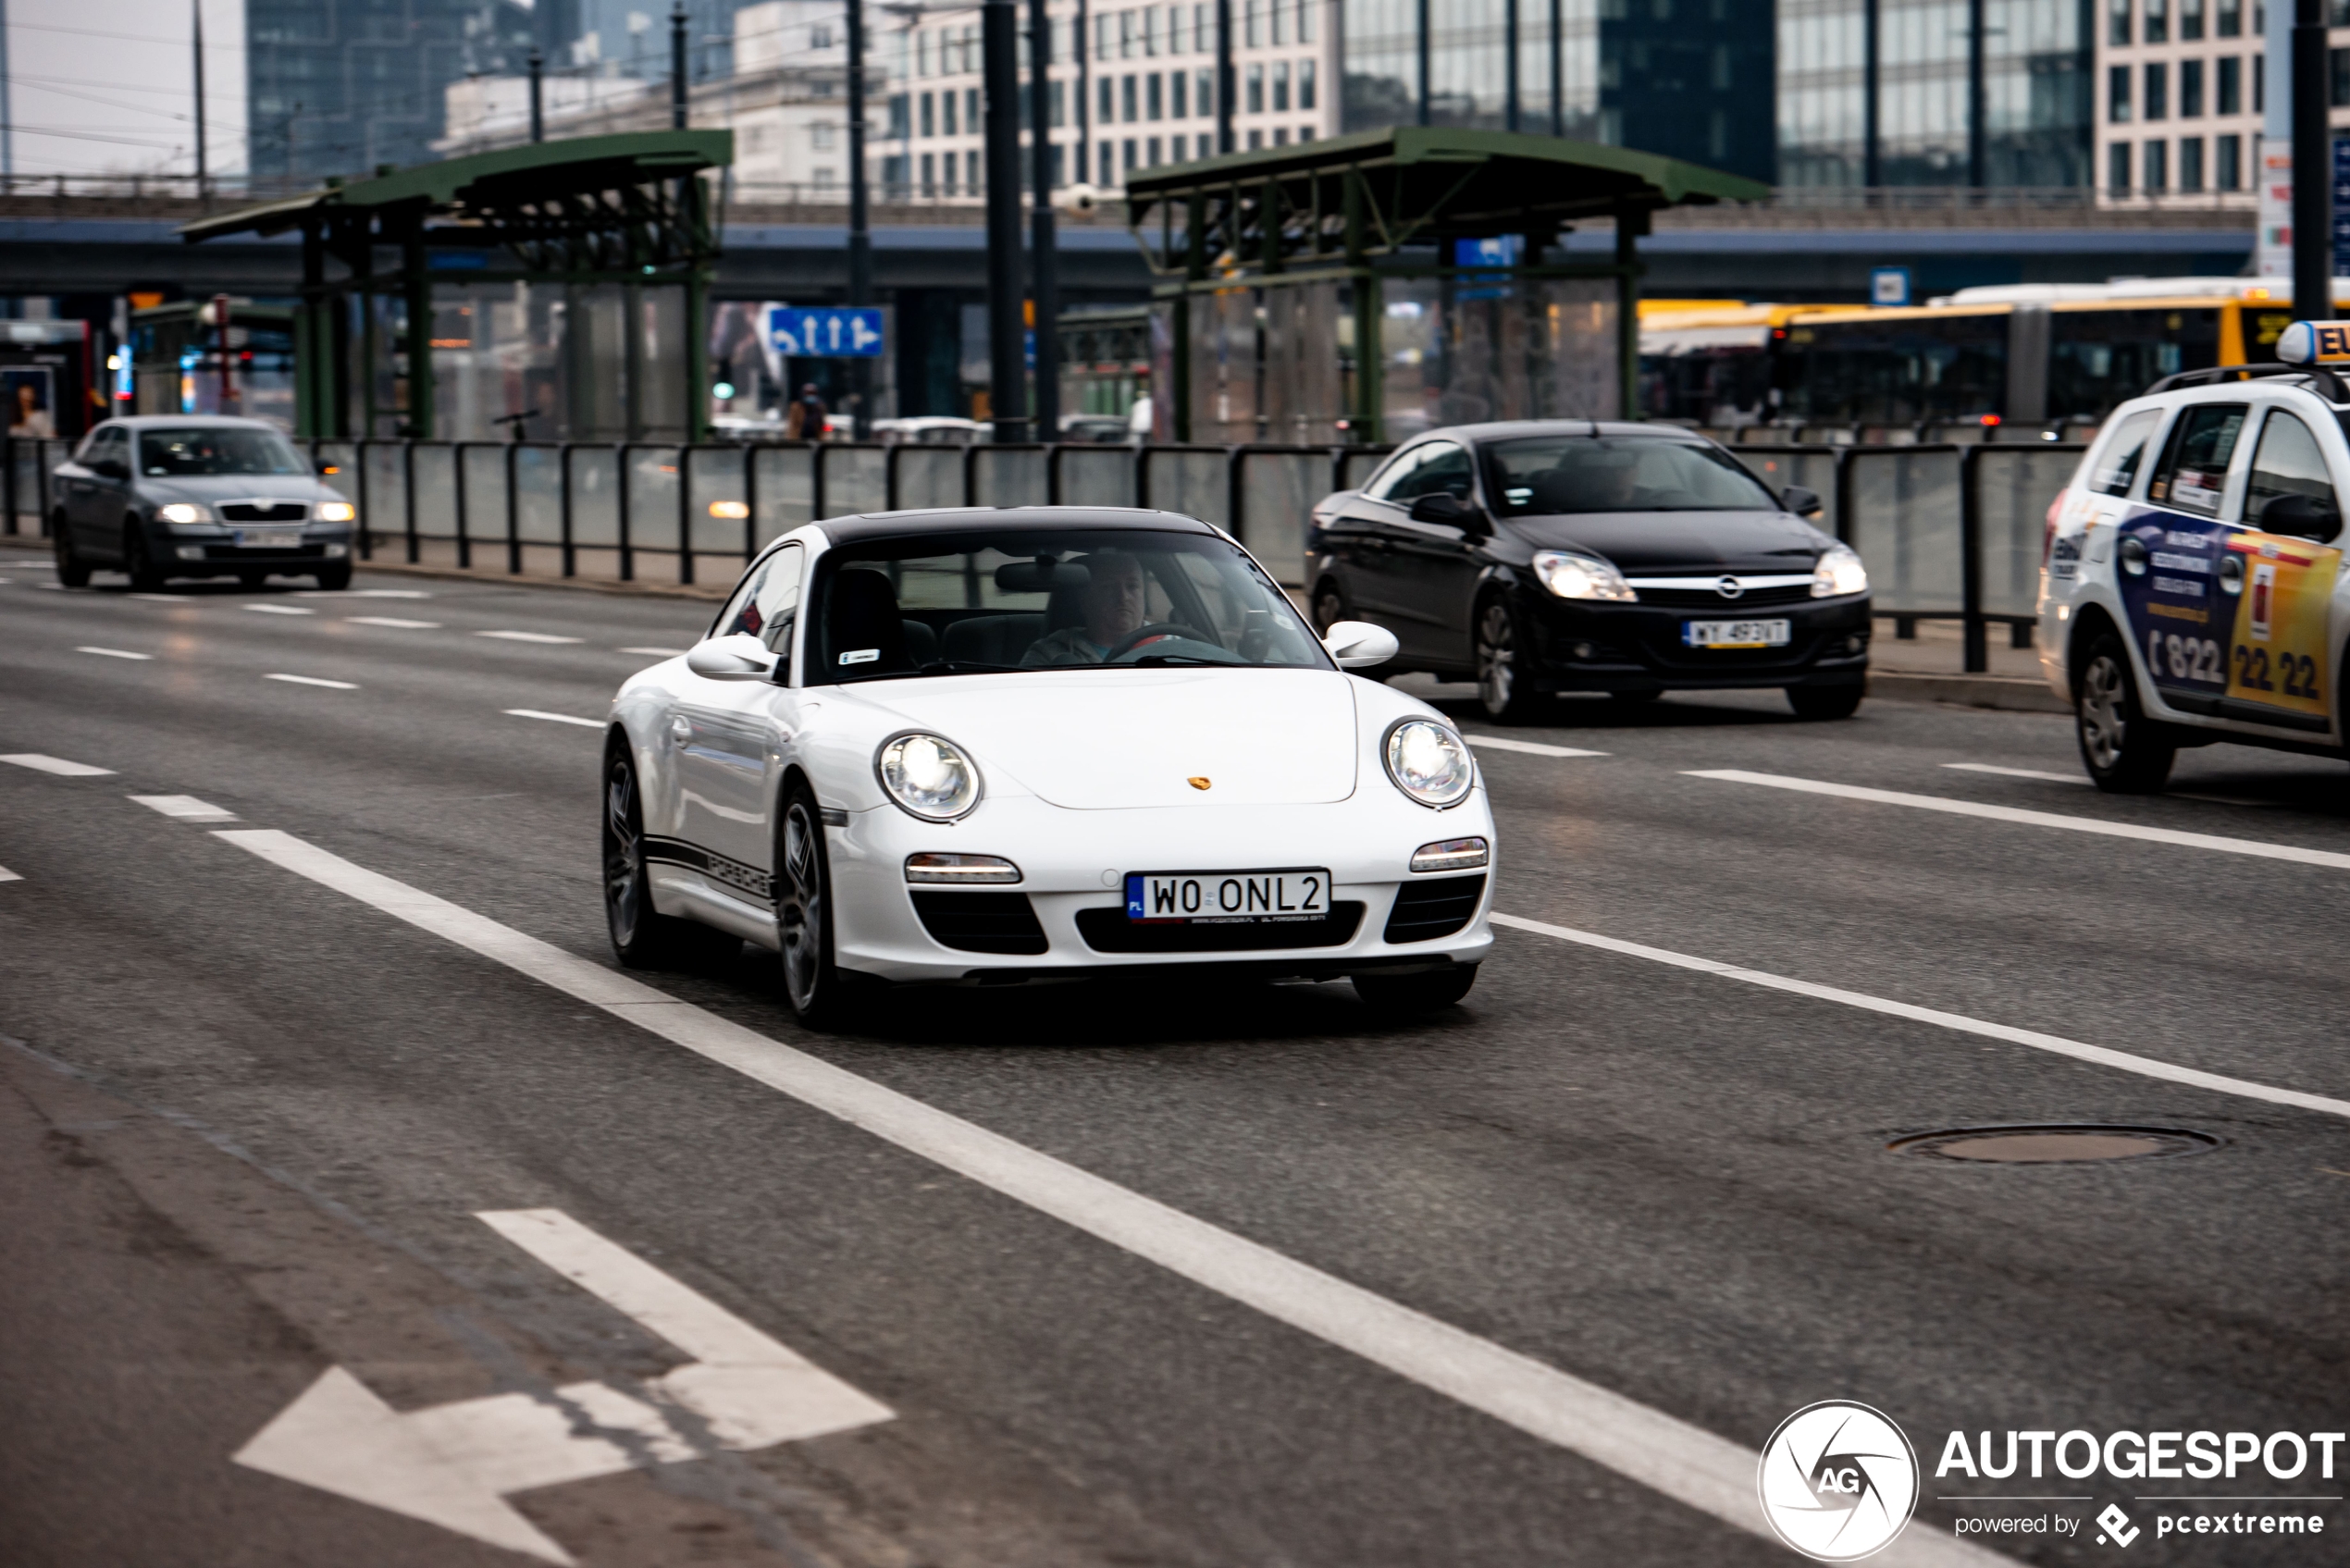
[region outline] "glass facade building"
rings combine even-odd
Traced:
[[[1952,185],[2081,187],[2092,181],[2094,0],[1777,0],[1778,183],[1796,186]]]

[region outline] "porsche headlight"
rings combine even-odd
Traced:
[[[1398,788],[1419,804],[1440,809],[1457,804],[1469,794],[1475,780],[1474,760],[1466,744],[1448,726],[1429,720],[1406,720],[1389,730],[1382,750],[1387,772]]]
[[[1534,553],[1531,568],[1549,592],[1562,599],[1587,600],[1636,601],[1637,594],[1612,564],[1595,556],[1571,551],[1545,550]]]
[[[317,504],[315,513],[316,520],[330,523],[350,522],[355,518],[355,507],[348,501],[328,501]]]
[[[1846,545],[1839,543],[1831,546],[1816,562],[1811,591],[1813,598],[1842,596],[1867,592],[1869,585],[1864,564],[1858,553]]]
[[[156,517],[167,524],[184,525],[208,524],[214,520],[207,507],[193,503],[168,503],[158,508]]]
[[[978,802],[982,787],[976,765],[953,744],[934,735],[913,733],[896,736],[884,744],[875,758],[877,773],[884,789],[901,809],[921,819],[936,821],[952,821],[969,813]]]

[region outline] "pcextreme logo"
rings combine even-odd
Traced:
[[[1758,1470],[1758,1493],[1765,1517],[1779,1538],[1796,1552],[1822,1562],[1852,1562],[1879,1551],[1897,1537],[1911,1517],[1919,1494],[1920,1463],[1905,1434],[1892,1420],[1872,1407],[1846,1401],[1825,1401],[1805,1407],[1784,1420],[1763,1447]]]

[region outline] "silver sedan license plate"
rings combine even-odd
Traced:
[[[239,529],[236,543],[241,547],[255,548],[290,549],[301,547],[303,530],[299,526],[285,527],[263,527]]]
[[[1731,621],[1692,621],[1685,623],[1683,632],[1685,646],[1695,648],[1727,648],[1785,646],[1791,640],[1791,621],[1785,619]]]
[[[1185,921],[1206,923],[1259,923],[1320,920],[1329,914],[1330,878],[1326,868],[1290,869],[1187,873],[1127,873],[1125,883],[1128,919],[1134,921]]]

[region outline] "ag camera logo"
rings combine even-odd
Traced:
[[[1822,1562],[1848,1562],[1866,1558],[1891,1543],[1910,1521],[1919,1495],[1920,1466],[1914,1451],[1902,1430],[1880,1411],[1852,1401],[1826,1401],[1805,1407],[1784,1420],[1762,1449],[1756,1484],[1763,1513],[1779,1539],[1800,1554]]]

